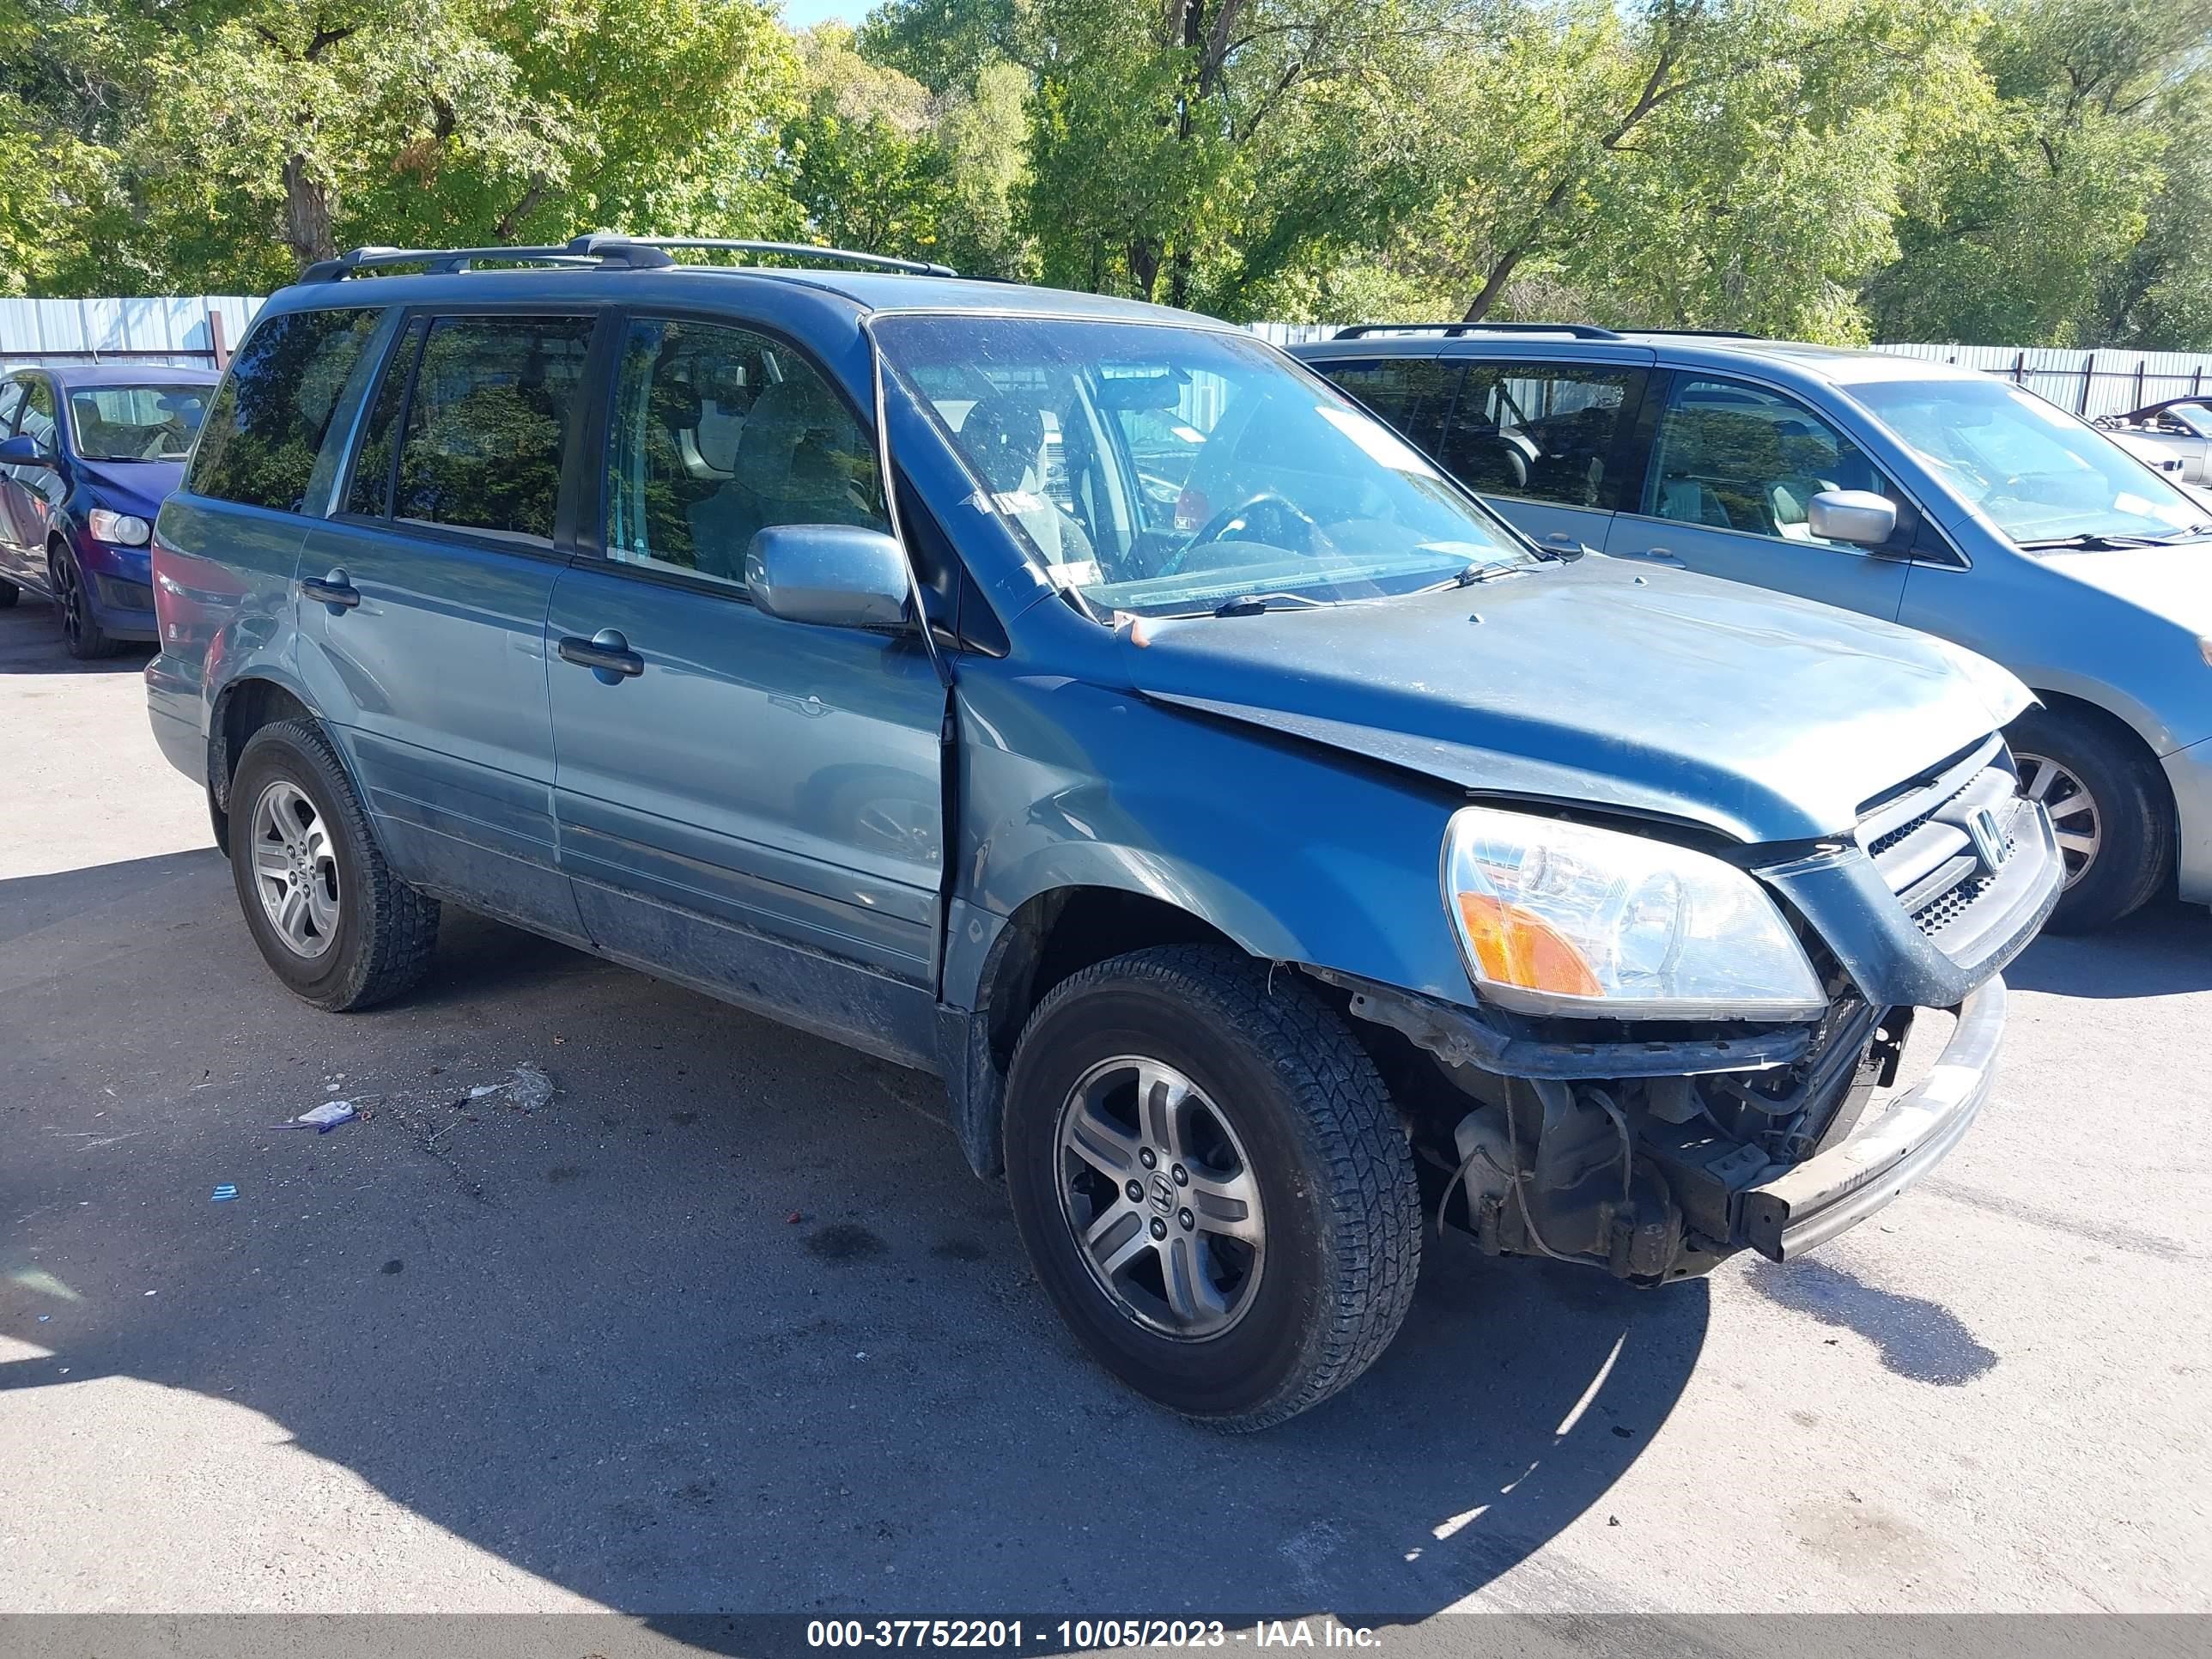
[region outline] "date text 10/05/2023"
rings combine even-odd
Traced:
[[[904,1648],[1019,1651],[1033,1647],[1052,1651],[1133,1649],[1206,1649],[1231,1647],[1377,1650],[1383,1644],[1379,1632],[1325,1617],[1231,1623],[1224,1620],[1124,1619],[1044,1620],[1013,1619],[900,1619],[810,1620],[806,1631],[807,1646],[820,1649]]]

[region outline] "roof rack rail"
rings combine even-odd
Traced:
[[[582,254],[624,248],[723,251],[790,257],[855,265],[908,274],[949,276],[959,274],[947,265],[823,246],[784,242],[722,238],[637,238],[605,232],[576,238],[569,250]]]
[[[307,267],[297,280],[303,283],[341,281],[361,271],[407,264],[422,264],[434,272],[464,271],[480,263],[520,263],[648,268],[671,266],[675,261],[661,251],[640,245],[587,247],[580,245],[591,239],[580,238],[568,244],[556,246],[511,246],[435,250],[413,250],[384,246],[362,246]]]
[[[1369,324],[1344,328],[1332,337],[1338,340],[1362,338],[1384,333],[1440,333],[1449,338],[1476,333],[1564,334],[1577,338],[1595,340],[1620,340],[1625,337],[1615,331],[1589,324],[1534,322],[1460,322],[1425,324]]]
[[[1741,331],[1711,328],[1672,327],[1638,327],[1635,333],[1670,337],[1707,337],[1723,339],[1762,340],[1769,337]]]

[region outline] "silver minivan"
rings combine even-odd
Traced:
[[[2086,929],[2118,921],[2166,889],[2194,903],[2212,902],[2212,511],[2081,421],[1996,378],[1915,358],[1735,336],[1531,324],[1359,327],[1294,351],[1389,422],[1542,545],[1574,545],[1781,590],[1926,629],[2003,663],[2041,698],[2008,732],[2030,793],[2047,805],[2065,856],[2069,885],[2051,926]]]

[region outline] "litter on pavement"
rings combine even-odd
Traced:
[[[239,1195],[239,1190],[234,1184],[224,1183],[215,1187],[211,1194],[211,1201],[220,1202],[235,1200]]]
[[[323,1103],[285,1123],[273,1126],[279,1128],[314,1127],[319,1134],[326,1133],[331,1129],[354,1118],[356,1114],[356,1107],[350,1101],[339,1100]]]

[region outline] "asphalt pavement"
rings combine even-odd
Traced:
[[[2204,1611],[2212,1602],[2212,1231],[2206,1226],[2212,921],[2169,905],[2097,940],[2043,940],[2018,965],[1999,1096],[1936,1178],[1799,1266],[1739,1259],[1706,1281],[1637,1294],[1579,1270],[1486,1261],[1459,1240],[1433,1243],[1405,1331],[1362,1383],[1273,1433],[1230,1438],[1160,1414],[1085,1362],[1027,1272],[1000,1189],[965,1170],[930,1080],[450,909],[433,975],[396,1006],[333,1017],[293,1000],[259,963],[195,788],[154,750],[136,656],[73,665],[46,607],[26,598],[0,626],[0,1612],[923,1612],[1108,1617],[1218,1607],[1376,1615],[1406,1627],[1455,1612]],[[334,1098],[361,1114],[328,1135],[274,1126]],[[512,1079],[539,1066],[558,1092],[529,1110]]]

